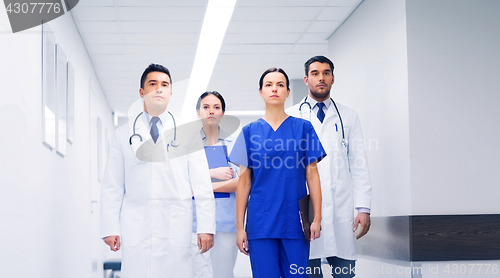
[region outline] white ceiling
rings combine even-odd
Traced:
[[[90,55],[99,79],[112,110],[119,115],[126,115],[129,107],[138,97],[139,79],[144,69],[151,63],[163,64],[171,71],[173,83],[189,78],[194,60],[198,40],[208,0],[82,0],[72,11],[75,21]],[[303,63],[313,55],[327,55],[327,39],[363,0],[238,0],[207,90],[218,90],[227,101],[227,110],[264,110],[264,104],[258,94],[258,81],[262,72],[270,67],[282,67],[292,79],[303,79]]]

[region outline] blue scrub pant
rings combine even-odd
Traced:
[[[355,260],[348,260],[337,257],[326,257],[327,260],[330,266],[332,277],[339,278],[351,278],[355,276],[354,267],[355,269]],[[309,267],[312,269],[321,269],[321,259],[313,259],[309,261]],[[314,274],[310,274],[308,278],[323,278],[322,270],[320,273],[314,272]]]
[[[307,278],[306,269],[308,264],[309,252],[309,242],[303,239],[256,239],[252,240],[248,240],[249,253],[252,271],[254,278],[300,278]]]

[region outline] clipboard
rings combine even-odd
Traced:
[[[208,164],[210,169],[221,167],[230,167],[227,153],[227,148],[226,144],[221,146],[206,146],[204,147]],[[214,192],[214,198],[230,198],[230,193],[220,192]],[[211,181],[216,182],[221,181],[212,177]]]
[[[302,225],[302,229],[304,233],[305,239],[310,242],[311,234],[310,229],[311,223],[314,218],[314,211],[312,207],[312,204],[310,200],[310,196],[309,194],[304,197],[298,201],[299,206],[299,210],[300,220]]]

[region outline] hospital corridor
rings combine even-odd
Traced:
[[[287,278],[294,277],[419,278],[500,278],[500,42],[500,0],[63,0],[29,1],[5,0],[0,10],[0,237],[0,278]]]

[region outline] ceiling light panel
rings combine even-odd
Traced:
[[[124,33],[147,34],[184,34],[189,33],[198,35],[201,29],[202,24],[202,20],[194,20],[188,21],[184,20],[176,21],[161,21],[161,22],[149,20],[147,21],[121,21],[121,32]]]
[[[169,55],[166,53],[162,55],[158,55],[146,53],[138,55],[107,55],[110,57],[105,57],[106,55],[95,55],[97,60],[101,63],[110,63],[116,59],[121,59],[121,61],[138,64],[143,63],[160,63],[158,61],[167,61],[171,64],[172,63],[192,63],[193,59],[192,55],[188,54],[179,54]],[[145,68],[148,65],[144,65]]]
[[[125,47],[125,54],[142,54],[146,53],[153,54],[165,55],[166,53],[189,54],[194,55],[196,48],[196,44],[184,44],[182,48],[175,45],[169,44],[156,44],[138,45],[134,45],[127,44]]]
[[[80,24],[80,32],[85,33],[92,33],[94,34],[98,33],[105,34],[103,33],[111,34],[115,34],[120,32],[120,27],[117,21],[81,21]]]
[[[140,0],[142,1],[134,0],[118,0],[118,6],[122,6],[145,7],[160,7],[164,6],[169,7],[205,7],[208,1],[206,0],[167,0],[169,1],[161,0]]]
[[[341,23],[341,21],[337,20],[330,20],[326,21],[316,21],[312,23],[308,30],[308,33],[329,33],[336,29]]]
[[[79,1],[78,4],[75,8],[83,7],[87,7],[104,6],[114,6],[114,0],[82,0],[84,1]]]
[[[297,33],[302,33],[307,29],[311,22],[310,20],[296,21],[286,20],[288,21],[239,21],[235,19],[231,23],[228,28],[227,34],[235,33],[238,34],[249,34],[253,33],[262,34],[270,34]]]
[[[85,7],[78,5],[72,10],[77,16],[79,21],[115,21],[117,20],[114,7]]]
[[[246,63],[249,61],[256,63],[267,63],[265,62],[273,63],[277,63],[282,62],[285,57],[285,54],[274,54],[263,53],[259,54],[220,54],[217,63],[223,64],[230,63],[228,64],[235,63]]]
[[[248,20],[261,21],[284,21],[292,19],[297,20],[311,20],[321,11],[321,7],[311,7],[268,7],[264,8],[258,7],[239,7],[234,11],[233,20],[243,20],[250,21]]]
[[[89,52],[94,55],[105,54],[123,54],[125,53],[124,48],[124,46],[120,44],[112,45],[114,44],[91,44],[93,45],[89,45]]]
[[[265,0],[239,0],[238,3],[238,7],[254,6],[263,7],[286,7],[291,6],[310,7],[314,6],[318,7],[322,7],[327,1],[323,0],[311,0],[307,1],[301,0],[271,0],[273,1]]]
[[[313,53],[311,52],[309,53],[291,53],[286,56],[286,61],[284,62],[295,63],[302,63],[302,64],[311,57]],[[314,55],[324,54],[326,53],[317,53],[319,54],[314,53]]]
[[[326,33],[307,33],[302,36],[298,42],[300,44],[307,44],[326,43],[327,41],[327,37],[329,33],[325,32]]]
[[[321,10],[321,12],[317,19],[318,20],[337,20],[342,21],[353,11],[353,7],[327,7]]]
[[[112,64],[119,63],[125,61],[126,61],[125,56],[126,55],[120,54],[104,54],[106,55],[100,54],[96,54],[92,56],[95,58],[96,64]]]
[[[122,36],[119,34],[84,34],[85,39],[88,44],[121,44],[122,42]]]
[[[346,6],[355,7],[363,0],[330,0],[327,2],[327,6]]]
[[[163,35],[165,34],[160,35],[142,34],[123,34],[124,43],[129,44],[162,44],[175,45],[192,44],[196,44],[198,39],[198,34],[173,34]]]
[[[205,9],[201,7],[144,7],[119,7],[118,9],[120,20],[129,21],[178,21],[195,20],[199,20],[203,18]],[[162,30],[158,26],[154,26],[151,28],[157,28],[158,32]]]
[[[220,76],[237,75],[241,74],[243,75],[247,74],[251,72],[259,72],[263,71],[268,68],[277,65],[273,62],[259,63],[256,62],[254,63],[250,62],[244,63],[223,63],[225,64],[218,63],[214,69],[213,78],[216,78]]]
[[[289,52],[292,48],[294,44],[233,44],[226,44],[221,49],[220,54],[259,54],[263,53],[272,54],[278,54],[285,53]]]
[[[313,53],[319,53],[325,55],[327,52],[328,45],[326,41],[325,43],[315,44],[296,44],[290,52],[291,53],[299,54],[304,53],[304,54]]]
[[[284,44],[294,43],[300,38],[301,34],[299,33],[292,34],[226,34],[224,42],[226,44],[267,44],[265,43],[273,44],[285,43]]]

